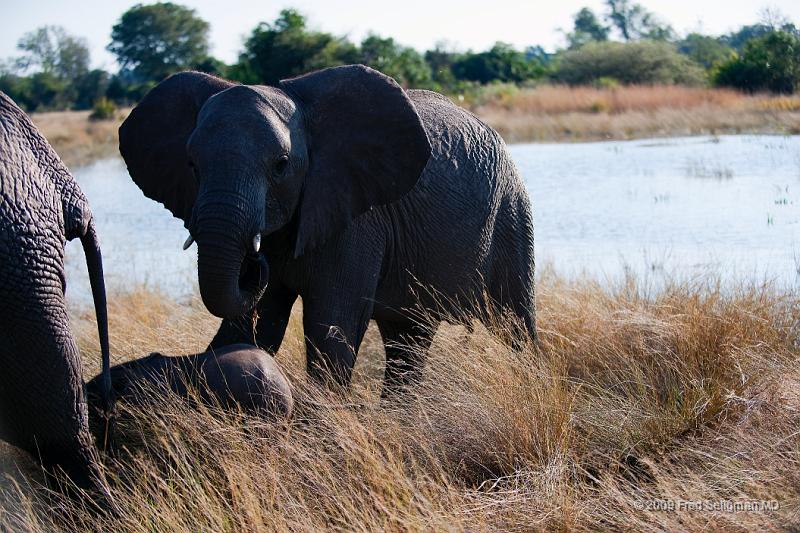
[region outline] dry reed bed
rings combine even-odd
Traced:
[[[107,466],[120,512],[115,517],[94,514],[67,500],[61,513],[42,511],[33,488],[8,489],[0,520],[13,528],[33,530],[214,531],[535,530],[539,529],[732,530],[800,528],[800,305],[797,295],[758,285],[723,289],[711,281],[669,284],[658,291],[629,281],[609,288],[590,281],[567,282],[547,273],[539,284],[540,345],[515,354],[479,326],[471,336],[462,327],[446,326],[436,335],[423,383],[404,401],[382,405],[378,398],[383,353],[373,327],[360,355],[352,391],[344,398],[334,397],[305,383],[302,338],[296,309],[287,339],[278,356],[294,385],[298,409],[292,423],[271,424],[252,416],[207,408],[197,411],[172,398],[160,412],[131,412],[120,433],[127,450]],[[157,349],[173,354],[202,349],[217,326],[196,300],[180,306],[145,290],[111,298],[112,346],[119,361]],[[725,501],[776,500],[781,508],[768,512],[646,511],[638,507],[654,499],[677,501]],[[88,372],[96,370],[97,348],[90,311],[75,318]]]
[[[730,90],[675,86],[623,86],[615,88],[577,87],[545,85],[536,88],[518,89],[505,87],[467,104],[470,109],[500,132],[507,142],[570,140],[626,139],[650,136],[738,133],[800,133],[800,95],[790,96],[748,95]]]
[[[50,143],[68,167],[73,169],[100,159],[118,156],[118,127],[128,112],[122,111],[118,112],[113,120],[89,120],[90,111],[61,111],[52,112],[35,113],[31,115],[34,122]]]

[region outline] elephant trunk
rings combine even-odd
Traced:
[[[238,207],[215,204],[202,204],[195,207],[196,216],[193,235],[198,247],[198,278],[201,296],[204,304],[211,313],[221,318],[236,318],[252,311],[266,287],[268,272],[266,261],[263,255],[253,250],[253,235],[258,233],[257,225],[248,222],[249,218]]]

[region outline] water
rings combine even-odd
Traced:
[[[534,207],[537,264],[548,264],[564,276],[588,275],[602,279],[615,279],[630,271],[640,276],[677,275],[683,277],[716,273],[728,280],[769,279],[790,287],[800,284],[800,136],[724,136],[571,144],[527,144],[511,146],[511,151],[528,187]],[[180,248],[188,234],[182,223],[157,203],[145,198],[129,177],[121,160],[111,158],[77,170],[75,174],[92,207],[102,240],[107,283],[112,290],[144,284],[179,298],[196,293],[196,247],[184,252]],[[79,242],[67,245],[68,299],[89,301],[89,284]]]
[[[101,161],[76,170],[74,174],[89,202],[97,225],[103,255],[105,279],[109,291],[134,288],[139,285],[144,285],[178,298],[188,296],[196,292],[196,246],[183,253],[182,245],[188,235],[182,221],[175,218],[160,204],[145,197],[129,176],[122,160],[116,158]],[[66,251],[67,283],[67,298],[72,301],[91,302],[91,293],[81,245],[77,239],[67,244]]]
[[[800,136],[723,136],[574,144],[526,144],[510,148],[531,194],[534,211],[537,262],[551,264],[565,276],[585,273],[598,278],[615,278],[627,270],[640,276],[673,275],[684,278],[713,272],[728,280],[769,279],[784,285],[797,286],[800,275]]]

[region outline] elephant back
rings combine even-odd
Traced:
[[[0,91],[0,204],[7,204],[0,207],[6,218],[25,219],[26,213],[38,218],[43,212],[50,223],[60,230],[62,242],[84,234],[91,216],[88,201],[72,175],[57,154],[26,113],[19,108],[8,96]]]

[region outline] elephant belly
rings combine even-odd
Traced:
[[[496,202],[489,190],[481,190],[485,184],[476,184],[471,194],[465,194],[463,189],[456,191],[448,190],[446,180],[439,180],[394,206],[386,206],[385,213],[390,227],[382,277],[376,293],[375,319],[396,316],[399,310],[407,310],[420,306],[429,310],[437,309],[446,315],[471,304],[481,296],[492,271],[493,239],[497,216]],[[427,204],[422,210],[419,204]]]

